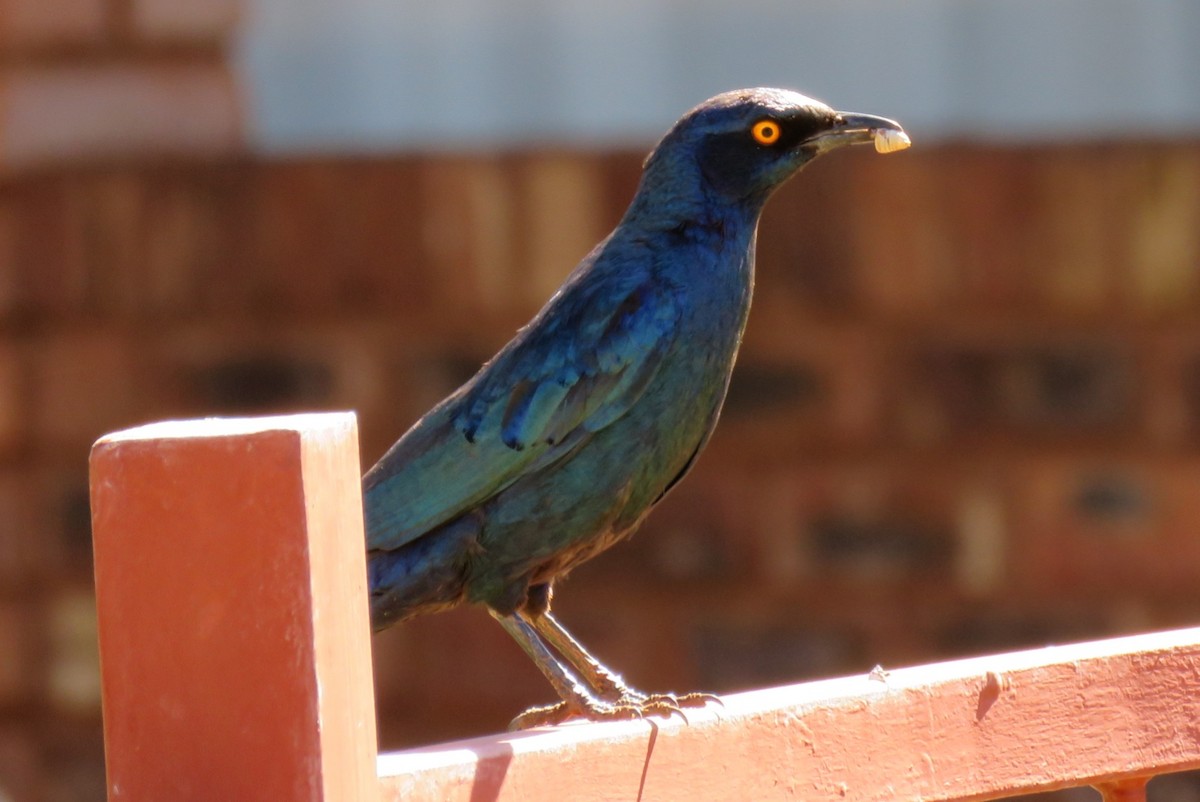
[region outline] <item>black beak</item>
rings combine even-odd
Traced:
[[[808,139],[805,144],[815,147],[818,154],[845,145],[875,143],[878,150],[882,152],[901,149],[908,146],[909,140],[901,125],[894,120],[874,115],[846,112],[837,112],[832,126]],[[881,142],[888,143],[881,147]]]

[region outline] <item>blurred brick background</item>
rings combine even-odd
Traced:
[[[885,158],[861,150],[820,161],[776,197],[760,229],[758,295],[723,422],[699,465],[632,541],[595,560],[562,584],[555,608],[588,645],[640,687],[723,691],[955,656],[1193,623],[1200,617],[1200,325],[1200,142],[1180,141],[1014,147],[939,145]],[[265,159],[243,149],[242,105],[225,60],[238,9],[233,1],[73,0],[65,4],[2,0],[0,13],[0,799],[40,802],[98,799],[104,786],[85,468],[89,445],[103,433],[160,418],[340,409],[358,411],[366,465],[421,413],[464,379],[543,303],[569,269],[618,219],[636,184],[642,151]],[[470,609],[414,622],[375,638],[381,739],[385,748],[497,730],[525,705],[551,701],[546,683],[489,617]]]

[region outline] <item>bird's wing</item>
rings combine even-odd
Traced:
[[[673,343],[679,312],[677,293],[671,286],[613,274],[605,277],[592,273],[587,281],[570,282],[524,330],[467,384],[412,427],[364,478],[368,547],[374,549],[395,549],[473,508],[520,478],[564,458],[597,432],[624,414],[639,398]]]

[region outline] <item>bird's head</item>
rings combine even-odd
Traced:
[[[844,145],[874,143],[881,152],[907,147],[908,139],[897,122],[871,115],[837,111],[821,102],[789,90],[759,88],[733,91],[718,95],[688,111],[666,134],[648,158],[645,167],[645,180],[650,186],[676,184],[676,189],[692,190],[679,182],[697,184],[706,195],[719,197],[731,203],[760,205],[770,193],[816,156]]]

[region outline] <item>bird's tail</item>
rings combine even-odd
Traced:
[[[376,632],[415,615],[444,610],[461,604],[465,595],[468,555],[477,549],[478,524],[473,519],[457,519],[394,550],[369,550],[368,555],[368,577],[371,627]]]

